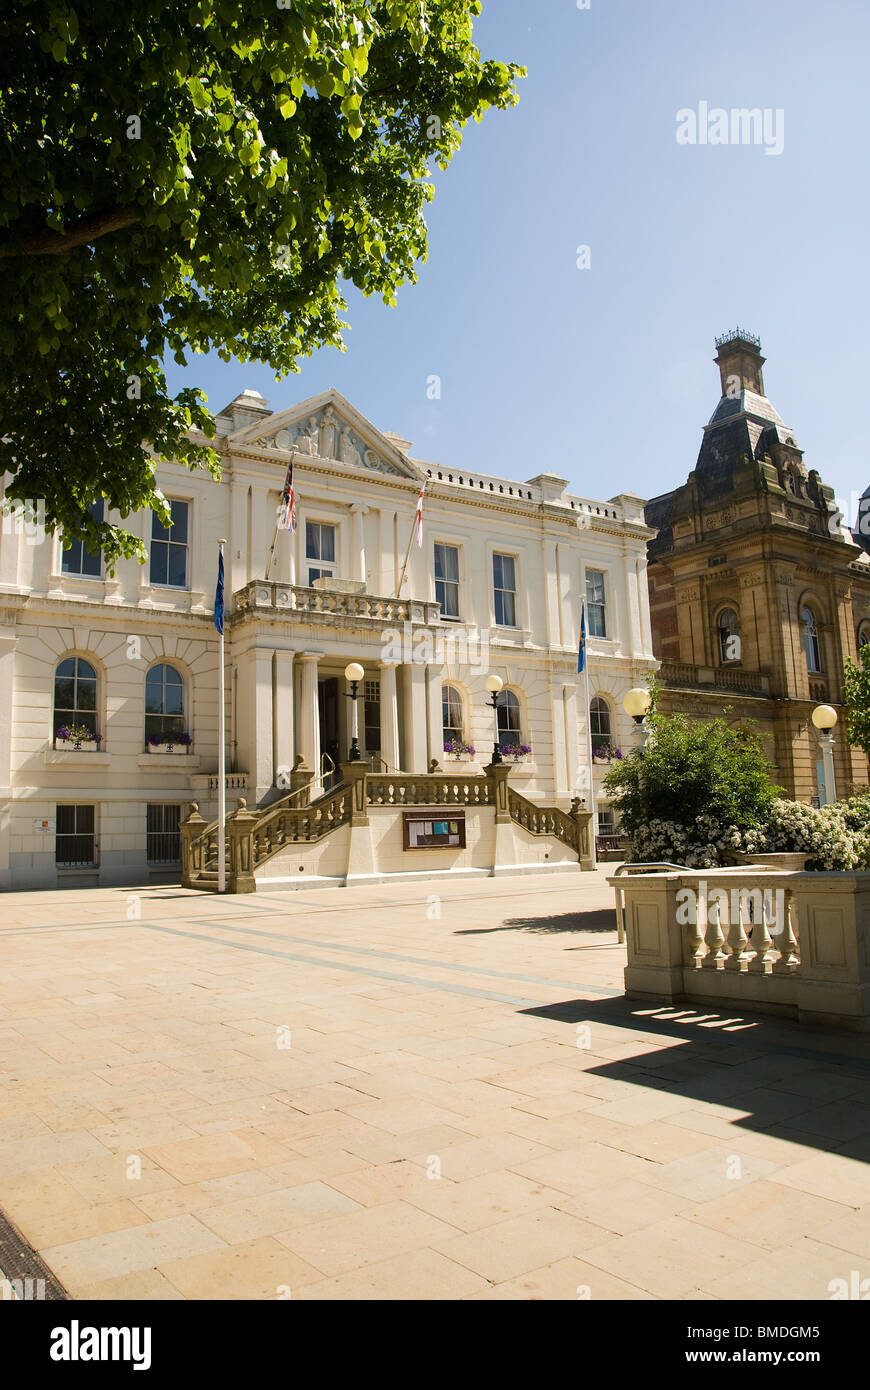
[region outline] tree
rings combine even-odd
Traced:
[[[844,668],[843,685],[843,702],[846,712],[845,736],[848,743],[870,756],[870,644],[865,643],[858,648],[858,663],[847,657]]]
[[[170,398],[161,364],[169,352],[183,365],[191,354],[216,349],[222,357],[265,362],[283,376],[320,345],[342,346],[342,279],[390,303],[427,253],[424,205],[432,198],[431,166],[447,167],[469,119],[514,104],[520,67],[482,59],[471,34],[481,0],[193,0],[88,1],[77,8],[66,0],[18,0],[3,17],[0,92],[0,243],[5,309],[0,325],[4,393],[0,469],[13,475],[8,497],[45,500],[46,521],[107,554],[143,557],[141,543],[122,528],[94,523],[87,508],[100,497],[123,515],[149,505],[167,522],[167,506],[155,482],[155,463],[166,458],[218,472],[213,423],[201,392],[189,386]]]
[[[650,734],[644,753],[635,752],[609,772],[603,783],[618,813],[623,829],[635,839],[635,848],[644,851],[637,856],[644,859],[650,845],[678,845],[686,863],[709,849],[719,855],[724,848],[720,843],[725,835],[747,831],[764,824],[780,789],[771,785],[770,772],[762,741],[747,722],[734,728],[722,719],[696,721],[680,714],[665,716],[655,712],[647,717]]]

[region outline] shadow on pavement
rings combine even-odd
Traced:
[[[505,919],[501,927],[466,929],[458,931],[454,935],[488,934],[507,931],[527,931],[534,934],[554,934],[564,932],[615,932],[617,928],[615,911],[612,907],[581,912],[552,915],[528,916]]]
[[[591,1024],[594,1052],[594,1024],[626,1031],[625,1044],[632,1041],[630,1034],[673,1040],[674,1044],[585,1068],[584,1073],[686,1098],[687,1110],[701,1103],[734,1108],[748,1113],[726,1119],[737,1137],[741,1129],[800,1144],[812,1149],[865,1163],[870,1162],[870,1037],[812,1029],[787,1019],[687,1006],[656,1006],[620,998],[607,1001],[577,1000],[520,1010],[524,1014],[572,1025]],[[711,1133],[711,1147],[728,1141]],[[620,1039],[609,1038],[603,1047],[619,1046]]]

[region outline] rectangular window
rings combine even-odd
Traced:
[[[459,620],[459,551],[456,547],[435,543],[434,551],[435,599],[441,604],[441,617],[455,620]]]
[[[92,867],[96,864],[95,827],[95,805],[57,805],[56,810],[56,833],[55,858],[57,866],[67,868]]]
[[[595,570],[586,570],[586,595],[587,627],[588,635],[601,638],[607,638],[606,615],[605,578],[603,572]]]
[[[308,587],[311,587],[316,579],[326,577],[334,577],[336,573],[336,539],[334,526],[316,522],[306,522],[306,558],[309,562],[308,569]]]
[[[598,808],[597,814],[598,824],[598,834],[604,836],[612,836],[616,834],[616,828],[614,812],[611,806],[603,805]]]
[[[516,627],[516,571],[514,557],[507,555],[497,553],[493,554],[493,577],[495,622],[496,626]]]
[[[380,686],[378,680],[366,679],[364,683],[364,716],[365,748],[368,753],[380,753],[381,747],[380,696]]]
[[[180,863],[181,855],[179,823],[180,819],[180,806],[176,804],[148,804],[146,810],[146,828],[147,860],[150,864],[161,865],[174,865]]]
[[[79,576],[100,578],[101,574],[102,558],[101,551],[91,552],[82,540],[73,539],[68,549],[62,551],[62,573]],[[98,522],[104,521],[104,502],[101,498],[88,509],[93,519]]]
[[[166,528],[152,512],[152,536],[150,560],[150,581],[152,585],[182,588],[188,587],[189,502],[176,499],[167,499],[171,510],[170,527]]]

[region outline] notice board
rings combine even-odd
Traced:
[[[412,812],[403,812],[403,850],[454,848],[464,848],[466,844],[465,812],[452,810],[444,814],[432,811]]]

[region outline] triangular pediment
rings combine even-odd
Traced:
[[[292,452],[300,464],[307,458],[334,462],[364,471],[421,481],[425,475],[389,437],[379,431],[333,387],[326,391],[229,434],[226,439],[230,447],[274,451],[279,458],[289,459]]]

